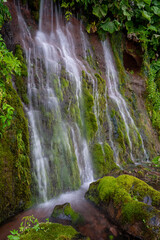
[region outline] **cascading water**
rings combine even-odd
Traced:
[[[85,68],[82,63],[78,58],[75,51],[74,40],[71,32],[73,27],[70,23],[65,26],[62,22],[62,16],[56,8],[53,18],[53,8],[52,1],[41,1],[39,28],[34,39],[30,33],[20,11],[20,7],[17,8],[19,21],[22,35],[23,46],[25,51],[28,65],[28,85],[29,105],[27,111],[32,131],[31,135],[32,145],[33,171],[34,178],[38,186],[38,190],[41,200],[45,201],[56,193],[70,189],[75,189],[80,186],[80,179],[81,183],[93,181],[93,171],[92,171],[90,155],[87,143],[79,126],[83,122],[76,123],[72,116],[66,117],[66,112],[71,110],[74,101],[80,118],[81,90],[81,71]],[[60,103],[63,97],[63,93],[69,86],[73,94],[72,99],[66,99],[68,105],[64,106]]]
[[[125,128],[127,134],[128,142],[129,140],[130,154],[131,159],[133,162],[137,162],[133,155],[133,147],[132,137],[130,131],[131,128],[134,132],[134,134],[138,134],[139,136],[144,155],[144,159],[147,160],[148,156],[144,147],[143,140],[140,134],[139,133],[137,128],[130,114],[125,101],[118,89],[118,87],[119,81],[117,72],[115,66],[112,54],[110,48],[108,39],[102,43],[103,47],[105,62],[106,66],[107,88],[109,98],[114,102],[115,102],[117,106],[122,118],[124,122]],[[112,128],[110,119],[109,114],[107,108],[107,114],[110,127],[111,128]],[[113,142],[111,138],[111,132],[110,134],[110,140],[112,144],[113,146]]]
[[[100,164],[104,172],[100,169],[96,177],[103,176],[107,171],[106,166],[108,159],[114,150],[114,158],[117,165],[120,165],[119,156],[120,155],[116,140],[114,137],[115,124],[111,116],[111,112],[110,101],[114,102],[116,111],[120,113],[126,133],[126,147],[128,143],[131,161],[136,161],[133,149],[135,147],[131,131],[134,136],[138,136],[143,153],[147,159],[147,157],[142,138],[127,108],[125,101],[118,90],[118,77],[110,47],[107,41],[103,43],[104,56],[106,67],[106,81],[99,74],[100,70],[94,61],[94,52],[81,23],[74,19],[66,24],[59,8],[53,6],[52,0],[41,0],[39,24],[39,29],[33,37],[30,32],[22,16],[20,6],[17,6],[17,11],[23,46],[26,56],[28,67],[28,90],[29,104],[26,108],[31,128],[31,142],[33,165],[33,178],[37,187],[34,192],[39,195],[40,200],[46,201],[48,199],[61,192],[79,188],[81,184],[93,181],[92,159],[94,163],[94,172],[96,166],[94,154],[97,154],[97,146],[100,151],[104,160]],[[77,47],[77,38],[81,44]],[[100,155],[96,155],[97,161]],[[110,145],[107,142],[107,138]]]

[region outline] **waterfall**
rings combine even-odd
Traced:
[[[73,26],[72,22],[65,25],[61,14],[56,8],[53,12],[53,5],[52,1],[42,1],[40,8],[39,28],[35,36],[32,36],[27,26],[21,13],[20,6],[17,7],[17,11],[23,46],[26,56],[28,68],[28,86],[29,106],[26,107],[31,128],[31,141],[33,165],[33,177],[38,189],[36,190],[39,194],[40,201],[45,201],[58,193],[71,189],[76,189],[83,183],[93,181],[93,173],[89,148],[83,132],[79,127],[82,125],[80,103],[81,105],[81,94],[82,90],[81,83],[81,76],[82,70],[86,70],[83,62],[79,59],[75,50],[75,40],[72,32]],[[80,120],[78,122],[65,112],[73,111],[73,102]],[[67,97],[64,92],[68,89],[69,88],[73,95]],[[67,104],[62,104],[64,96]],[[79,36],[82,31],[79,27]],[[85,43],[85,34],[83,36]]]
[[[109,98],[114,102],[115,102],[117,106],[121,116],[124,122],[125,128],[127,134],[128,142],[129,140],[130,154],[131,160],[136,163],[136,159],[134,158],[133,151],[134,146],[132,141],[132,137],[130,133],[130,128],[134,129],[135,134],[138,133],[140,138],[141,144],[142,150],[143,148],[144,159],[148,160],[148,156],[144,147],[143,139],[139,133],[137,128],[130,114],[126,103],[119,91],[118,88],[119,81],[117,72],[115,66],[114,61],[108,39],[102,43],[103,47],[105,61],[106,69],[107,86],[108,94]],[[108,111],[107,109],[107,114],[109,122],[110,128],[112,128]],[[110,135],[110,140],[111,138],[111,132]],[[113,142],[111,139],[112,144],[113,146]]]
[[[99,166],[105,169],[101,176],[106,174],[106,166],[111,167],[111,162],[107,165],[108,160],[114,151],[114,159],[117,165],[121,167],[119,144],[117,140],[118,131],[115,126],[117,124],[112,116],[113,107],[117,113],[122,124],[125,137],[125,146],[133,163],[137,161],[137,157],[134,152],[134,148],[143,153],[141,159],[144,159],[148,157],[141,137],[128,109],[126,102],[120,93],[118,87],[119,80],[108,40],[100,45],[104,58],[106,73],[106,77],[102,78],[100,71],[96,64],[94,51],[81,22],[73,18],[70,22],[66,22],[63,15],[58,7],[54,6],[53,1],[49,0],[41,0],[39,23],[38,30],[33,34],[28,27],[21,13],[21,8],[18,3],[17,12],[22,42],[26,57],[28,70],[28,92],[29,104],[25,106],[29,121],[31,133],[32,174],[35,187],[34,194],[39,196],[40,201],[46,201],[60,193],[77,189],[83,184],[94,180],[95,169],[96,163],[93,155],[97,145],[102,155],[100,164],[97,156],[97,161]],[[140,147],[135,146],[135,141],[139,141]],[[122,157],[126,157],[124,152]],[[78,38],[79,46],[77,43]]]

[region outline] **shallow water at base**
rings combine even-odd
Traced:
[[[9,235],[11,230],[16,229],[16,231],[19,227],[23,217],[32,215],[40,221],[38,222],[45,222],[46,218],[50,217],[55,206],[63,204],[69,202],[74,210],[80,213],[84,217],[85,223],[84,225],[78,226],[77,231],[81,232],[84,236],[89,236],[91,240],[108,240],[110,235],[115,235],[114,240],[135,240],[130,237],[120,233],[117,227],[108,221],[104,214],[94,207],[90,202],[85,199],[84,195],[88,188],[90,183],[84,183],[79,190],[65,193],[60,195],[60,196],[49,201],[45,203],[39,205],[33,208],[21,213],[14,217],[4,225],[0,226],[0,240],[7,240],[7,235]],[[60,221],[61,224],[66,222]]]

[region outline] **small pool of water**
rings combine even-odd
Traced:
[[[45,222],[46,218],[50,217],[55,206],[69,202],[74,210],[78,212],[83,216],[85,220],[85,224],[81,226],[77,227],[77,230],[86,236],[89,236],[91,240],[105,240],[109,239],[109,236],[114,236],[113,240],[118,240],[122,239],[125,240],[129,240],[134,239],[120,233],[117,227],[110,223],[103,213],[102,213],[89,202],[85,198],[84,196],[89,186],[89,183],[85,184],[77,191],[68,192],[60,195],[59,197],[52,199],[45,203],[39,205],[31,209],[25,211],[17,215],[1,226],[0,227],[0,240],[6,240],[8,235],[9,235],[11,230],[16,229],[16,231],[19,227],[23,217],[32,215],[40,221],[38,222]]]

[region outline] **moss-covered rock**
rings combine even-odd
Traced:
[[[71,203],[66,203],[62,205],[58,205],[55,207],[51,216],[57,219],[63,219],[67,220],[73,225],[75,225],[83,223],[83,217],[78,213],[73,210],[70,204]]]
[[[0,223],[17,212],[24,209],[28,204],[30,200],[30,183],[31,179],[30,174],[29,146],[28,120],[27,122],[23,109],[23,106],[19,97],[17,93],[13,87],[11,82],[7,81],[5,84],[6,93],[6,97],[5,102],[15,109],[14,110],[12,118],[11,125],[6,128],[0,141],[0,190]]]
[[[160,213],[159,209],[160,205],[160,192],[155,190],[144,182],[132,176],[126,175],[122,175],[117,178],[111,177],[106,177],[96,182],[91,184],[89,189],[86,194],[86,198],[93,202],[98,207],[113,221],[124,231],[126,231],[133,236],[142,239],[148,240],[152,239],[155,240],[160,238]]]
[[[42,223],[39,225],[39,229],[37,232],[35,229],[31,229],[30,231],[25,233],[21,235],[20,239],[23,240],[62,240],[89,240],[89,238],[87,237],[85,237],[78,233],[73,227],[69,226],[65,226],[60,224],[54,223]]]
[[[88,79],[84,72],[82,72],[83,77],[82,86],[82,105],[84,118],[85,128],[85,133],[87,141],[90,142],[95,136],[98,129],[98,126],[96,117],[93,111],[94,103],[94,99],[92,94],[91,93],[90,84],[88,81]]]
[[[21,75],[16,75],[15,78],[15,82],[17,90],[18,93],[20,97],[25,104],[28,104],[29,102],[27,95],[27,78],[28,74],[26,62],[23,55],[23,51],[20,45],[16,45],[15,51],[15,55],[17,58],[21,63]]]
[[[92,156],[93,162],[94,174],[95,178],[102,177],[104,176],[112,170],[118,168],[114,161],[113,152],[113,151],[109,145],[109,144],[105,142],[103,145],[99,144],[100,143],[95,143],[92,148]]]

